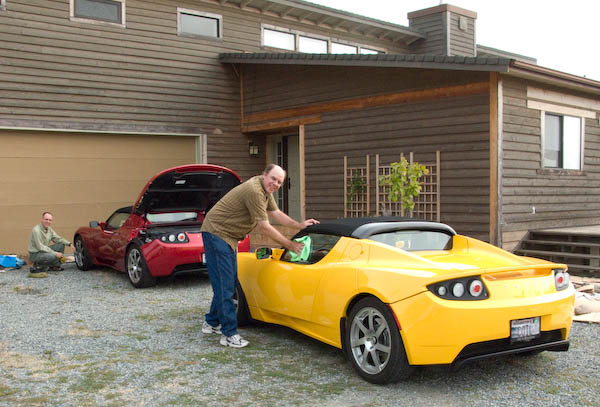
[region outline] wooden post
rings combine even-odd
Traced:
[[[305,194],[306,190],[305,185],[306,178],[305,177],[305,128],[304,124],[300,124],[298,134],[299,132],[299,166],[300,198],[300,202],[301,218],[302,220],[306,219],[306,201]]]
[[[366,176],[367,180],[366,185],[366,216],[369,216],[370,210],[370,155],[366,155]]]
[[[344,183],[344,193],[343,191],[344,199],[344,216],[346,219],[347,215],[347,203],[348,205],[347,198],[347,156],[344,156],[344,177],[343,175]]]
[[[376,154],[375,157],[376,162],[375,167],[375,178],[376,186],[375,190],[376,206],[376,210],[375,212],[376,216],[380,216],[380,201],[379,190],[380,186],[379,177],[379,154]]]
[[[497,72],[490,73],[489,88],[489,102],[490,108],[489,127],[489,135],[490,139],[489,144],[490,189],[489,192],[489,239],[491,244],[500,245],[498,221],[499,213],[498,197],[499,193],[498,181],[499,163],[498,157],[499,147],[499,82]]]
[[[440,222],[441,220],[441,178],[440,180],[441,170],[440,166],[441,164],[441,155],[439,149],[436,152],[436,213],[437,221]]]

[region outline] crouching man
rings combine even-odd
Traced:
[[[61,266],[61,259],[64,255],[65,246],[68,246],[74,249],[72,243],[57,234],[51,227],[53,220],[53,215],[49,212],[43,212],[41,223],[33,227],[28,244],[29,258],[33,265],[29,272],[36,274],[40,277],[45,276],[46,271],[59,271],[63,270]]]

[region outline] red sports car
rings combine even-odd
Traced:
[[[205,215],[224,194],[241,183],[240,177],[231,170],[222,166],[194,164],[176,167],[164,170],[152,178],[143,189],[134,205],[118,209],[104,222],[90,221],[89,227],[81,227],[76,232],[74,238],[76,264],[79,269],[86,270],[96,265],[109,267],[127,273],[132,286],[139,288],[153,286],[158,278],[170,276],[180,272],[207,271],[200,228]],[[249,251],[250,245],[248,235],[238,246],[238,251]]]

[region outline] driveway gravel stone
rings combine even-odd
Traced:
[[[64,272],[50,272],[46,279],[30,279],[25,269],[0,272],[0,406],[331,406],[524,406],[600,406],[600,371],[599,324],[574,323],[568,352],[488,359],[467,365],[456,372],[440,366],[419,367],[407,381],[385,386],[372,385],[360,379],[338,350],[283,327],[263,324],[242,328],[239,332],[250,341],[249,347],[240,350],[219,346],[219,336],[202,334],[200,328],[211,297],[211,288],[206,276],[190,275],[178,277],[171,281],[160,281],[156,287],[141,290],[133,288],[125,275],[106,269],[81,272],[68,263]]]

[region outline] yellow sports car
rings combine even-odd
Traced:
[[[238,253],[237,315],[240,325],[255,320],[283,325],[343,350],[359,374],[367,381],[380,384],[394,382],[406,378],[414,365],[451,364],[455,367],[472,360],[514,353],[536,353],[542,351],[566,351],[573,313],[575,292],[564,264],[556,264],[537,259],[517,256],[484,242],[458,234],[446,224],[397,218],[350,218],[326,222],[306,228],[293,237],[305,245],[301,255],[279,249],[262,248],[253,253]]]

